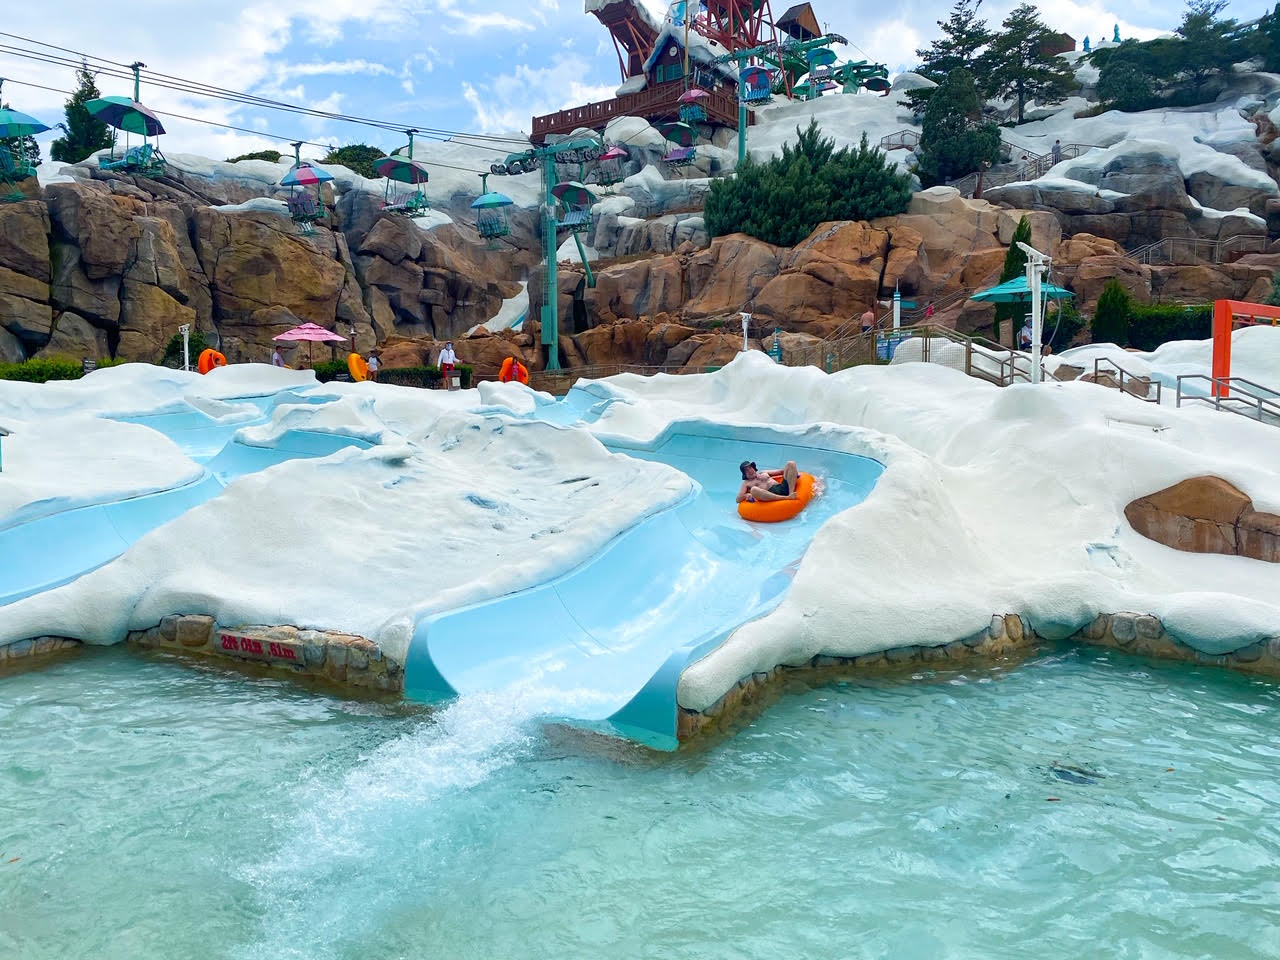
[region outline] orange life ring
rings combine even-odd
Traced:
[[[354,381],[363,381],[367,380],[369,371],[368,365],[364,358],[357,352],[349,352],[347,359],[347,367],[350,375]]]
[[[516,380],[523,384],[527,384],[529,380],[528,368],[513,357],[509,356],[503,360],[499,373],[499,382],[509,382]]]
[[[216,367],[227,366],[227,359],[223,354],[211,348],[207,348],[201,352],[198,358],[197,365],[197,369],[200,374],[206,374]]]
[[[815,479],[811,474],[800,472],[797,481],[797,496],[795,500],[758,501],[742,502],[737,505],[739,514],[745,519],[756,522],[776,522],[790,519],[799,514],[812,498],[815,483]]]

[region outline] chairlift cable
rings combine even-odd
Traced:
[[[176,77],[155,71],[143,70],[143,76],[149,78],[148,82],[160,87],[212,99],[219,99],[324,118],[361,124],[401,132],[413,125],[405,122],[396,122],[324,111]],[[132,70],[130,66],[0,30],[0,35],[70,53],[81,60],[102,62],[114,66],[94,68],[100,73],[132,79]],[[528,141],[515,138],[421,126],[418,130],[425,135],[459,139],[463,137],[495,144],[522,144]],[[0,52],[52,64],[80,68],[82,64],[67,58],[7,45],[0,45]]]

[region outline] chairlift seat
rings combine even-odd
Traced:
[[[410,194],[397,196],[385,203],[383,209],[387,212],[414,218],[425,216],[429,212],[430,206],[425,193],[415,192]]]
[[[572,208],[562,214],[557,223],[557,227],[561,228],[576,229],[584,228],[589,225],[591,216],[589,208]]]
[[[158,149],[149,144],[143,144],[128,149],[119,160],[100,161],[100,169],[111,171],[116,170],[146,176],[152,176],[162,171],[166,161]]]
[[[28,162],[23,158],[15,158],[10,150],[6,147],[0,145],[0,182],[15,183],[36,175],[36,167]]]
[[[693,163],[696,159],[696,148],[692,147],[676,147],[671,150],[663,157],[663,161],[673,166],[685,166]]]

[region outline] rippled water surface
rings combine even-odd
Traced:
[[[791,689],[736,735],[675,755],[654,755],[537,723],[523,694],[462,701],[434,715],[333,699],[278,683],[95,650],[45,670],[0,678],[0,956],[23,958],[232,958],[591,958],[1280,957],[1280,686],[1229,674],[1089,652],[1049,652],[1018,666]]]

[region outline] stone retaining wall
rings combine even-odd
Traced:
[[[710,707],[701,712],[680,707],[677,722],[677,738],[682,742],[702,734],[727,731],[743,708],[757,702],[769,688],[790,674],[828,670],[870,672],[897,670],[919,664],[955,663],[1008,655],[1031,648],[1039,639],[1031,628],[1016,614],[994,615],[987,627],[966,638],[935,646],[910,645],[855,657],[818,655],[801,664],[775,666],[771,671],[755,673],[741,680]]]
[[[57,653],[80,647],[80,641],[69,638],[52,636],[42,636],[5,645],[0,645],[0,669],[12,666],[22,666]]]
[[[828,669],[842,672],[883,671],[921,664],[951,663],[1009,655],[1031,647],[1042,639],[1017,614],[994,615],[987,628],[969,637],[938,646],[906,646],[857,657],[815,656],[803,664],[778,666],[742,679],[713,705],[702,712],[679,707],[677,737],[682,742],[702,734],[727,731],[744,708],[760,701],[770,687],[780,684],[787,675]],[[1157,617],[1129,612],[1103,614],[1068,639],[1083,644],[1112,647],[1132,654],[1209,665],[1280,678],[1280,635],[1221,655],[1205,654],[1171,636]]]
[[[275,670],[298,676],[313,677],[350,687],[388,693],[401,693],[404,685],[404,666],[385,659],[380,647],[371,640],[360,636],[313,630],[301,630],[293,626],[254,626],[230,628],[219,627],[210,615],[172,615],[166,617],[155,627],[130,633],[126,641],[136,646],[213,659],[264,664]]]
[[[1205,654],[1169,634],[1157,617],[1128,612],[1101,614],[1088,626],[1071,638],[1079,643],[1116,648],[1134,654],[1222,667],[1235,670],[1280,678],[1280,635],[1254,643],[1222,655]]]

